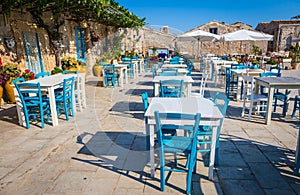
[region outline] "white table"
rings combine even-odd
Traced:
[[[159,96],[159,92],[160,90],[159,85],[160,87],[160,81],[163,80],[184,80],[184,91],[183,89],[184,94],[186,97],[190,97],[191,95],[192,84],[194,81],[191,76],[155,76],[153,80],[154,86],[154,96]]]
[[[163,63],[162,68],[187,68],[187,65],[185,64],[164,64]]]
[[[268,100],[267,111],[265,120],[265,124],[270,124],[271,120],[272,109],[272,105],[274,93],[274,89],[300,89],[300,78],[290,77],[255,77],[256,83],[256,92],[258,93],[259,86],[263,86],[267,88],[268,88]]]
[[[77,74],[55,74],[57,75],[53,75],[46,77],[41,77],[37,79],[26,81],[28,83],[40,83],[41,90],[48,91],[50,104],[52,123],[53,127],[58,125],[58,118],[57,114],[55,97],[54,90],[55,89],[59,88],[63,82],[64,79],[73,77],[77,77]],[[18,93],[15,93],[16,99],[19,103],[17,103],[17,109],[19,120],[19,124],[23,126],[24,122],[23,118],[22,109],[18,95]],[[74,112],[76,110],[75,105],[73,100],[73,108]],[[74,96],[73,99],[74,101]]]
[[[155,126],[154,111],[158,111],[164,113],[181,113],[194,114],[199,113],[201,114],[200,125],[208,125],[213,127],[212,142],[211,147],[209,169],[209,179],[212,180],[213,178],[213,168],[214,164],[215,152],[217,133],[217,129],[223,116],[217,106],[211,101],[207,99],[201,97],[179,98],[162,98],[154,97],[151,102],[145,114],[146,120],[145,118],[146,124],[146,133],[150,139],[147,142],[147,146],[150,146],[150,155],[151,175],[154,176],[155,168],[154,163],[154,148]],[[186,121],[178,121],[181,125]]]
[[[236,76],[238,81],[237,90],[236,101],[241,100],[242,96],[241,97],[242,83],[242,75],[247,75],[256,77],[261,76],[259,75],[265,71],[261,69],[231,69],[232,74]]]
[[[115,67],[118,71],[119,69],[120,75],[119,80],[120,78],[121,87],[125,86],[124,85],[124,76],[125,78],[125,82],[127,85],[128,81],[128,74],[127,70],[128,72],[127,65],[125,64],[115,64]]]

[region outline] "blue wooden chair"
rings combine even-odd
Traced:
[[[38,73],[35,75],[36,79],[40,77],[50,76],[50,72],[41,72],[39,73]]]
[[[74,70],[65,70],[61,73],[64,74],[78,74],[78,71]]]
[[[227,67],[226,66],[225,73],[225,81],[226,79],[225,86],[225,94],[226,94],[228,98],[233,95],[233,96],[237,93],[238,81],[237,79],[233,77],[231,72],[231,68]]]
[[[152,65],[151,70],[153,79],[155,76],[157,76],[157,72],[156,67],[155,65]]]
[[[219,144],[220,134],[222,127],[223,121],[225,117],[228,105],[230,100],[228,99],[226,95],[221,93],[217,92],[213,101],[222,113],[223,117],[220,121],[220,125],[218,126],[217,133],[216,147],[215,154],[215,164],[218,165],[219,163]],[[211,150],[212,127],[210,126],[199,126],[199,128],[197,134],[197,152],[203,153],[212,151]]]
[[[288,97],[291,91],[286,89],[284,93],[279,91],[278,89],[275,89],[273,98],[274,100],[273,106],[274,108],[274,112],[276,112],[276,108],[279,107],[280,107],[283,109],[282,113],[283,117],[285,117],[287,112],[289,100],[289,97]],[[279,71],[273,72],[268,72],[262,73],[261,72],[260,77],[281,77],[280,69],[277,70]],[[263,86],[261,86],[260,91],[261,89],[261,94],[265,95],[269,95],[268,94]],[[280,101],[281,103],[277,102]]]
[[[297,109],[299,112],[299,117],[300,115],[300,98],[297,94],[295,97],[294,104],[294,106],[291,117],[295,117]]]
[[[295,166],[294,173],[297,175],[299,175],[300,163],[300,135],[298,135],[297,145],[296,149],[295,160]],[[299,127],[299,131],[300,133],[300,129]]]
[[[197,131],[201,116],[199,112],[195,115],[179,113],[160,113],[157,111],[154,112],[156,124],[156,130],[158,144],[157,148],[159,153],[160,163],[160,185],[161,191],[165,191],[166,178],[165,173],[166,171],[171,172],[187,172],[186,194],[191,194],[192,178],[192,174],[196,169],[197,153],[196,149],[197,135]],[[166,121],[166,120],[170,121],[171,120],[185,120],[194,121],[194,125],[187,125],[167,124],[172,125],[179,131],[179,130],[187,132],[188,136],[180,136],[176,135],[172,136],[167,136],[163,135],[162,130],[163,125],[162,121]],[[177,153],[182,153],[186,155],[188,164],[186,168],[182,168],[177,166],[169,167],[165,160],[165,153],[174,153],[176,158]],[[174,165],[178,164],[175,161]]]
[[[113,87],[115,87],[118,82],[119,85],[119,79],[118,81],[119,76],[120,75],[116,73],[115,66],[111,64],[110,65],[106,65],[103,69],[103,75],[104,83],[104,87],[108,87],[110,83]]]
[[[184,80],[177,80],[173,79],[175,80],[160,80],[160,97],[178,97],[176,98],[182,97],[182,95],[184,84]]]
[[[134,76],[134,65],[131,63],[130,62],[127,66],[127,69],[129,74],[129,78],[132,79]]]
[[[193,68],[194,68],[194,62],[193,62],[190,60],[188,60],[187,69],[188,71],[187,76],[191,76]]]
[[[25,118],[26,128],[29,129],[30,127],[30,118],[33,118],[34,121],[37,121],[37,119],[40,119],[41,123],[41,128],[44,128],[44,119],[46,115],[47,117],[47,121],[49,121],[50,117],[50,107],[49,100],[44,100],[42,97],[41,89],[40,87],[40,83],[19,83],[18,84],[16,79],[14,83],[17,90],[22,103],[24,116]]]
[[[69,111],[71,114],[71,116],[74,116],[74,111],[73,106],[74,102],[73,98],[74,84],[74,77],[69,77],[71,78],[64,79],[63,84],[63,90],[59,93],[57,93],[55,98],[56,102],[57,109],[58,115],[65,114],[66,118],[66,120],[69,120]]]

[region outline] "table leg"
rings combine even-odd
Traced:
[[[50,87],[51,88],[48,88],[49,97],[50,105],[52,120],[52,122],[53,126],[57,126],[58,124],[58,119],[56,107],[55,96],[54,92],[54,88]]]
[[[121,69],[120,70],[120,76],[119,77],[120,81],[118,82],[120,82],[120,86],[123,87],[124,83],[124,75],[123,71],[125,70]]]
[[[296,151],[295,158],[295,172],[298,176],[299,172],[300,166],[300,130],[298,133],[298,138]]]
[[[210,154],[209,169],[208,176],[210,180],[213,180],[213,172],[214,168],[215,154],[216,144],[217,136],[217,132],[218,128],[217,126],[213,126],[212,135],[212,141]]]
[[[150,125],[148,122],[148,118],[146,118],[146,136],[147,134],[146,141],[146,146],[149,147],[149,159],[150,167],[151,177],[154,177],[155,171],[155,162],[154,145],[154,125]]]
[[[242,96],[241,96],[242,82],[242,77],[238,75],[237,78],[238,81],[237,86],[237,92],[236,99],[237,101],[241,100]]]
[[[155,83],[154,86],[154,97],[159,97],[159,83]]]
[[[191,97],[191,95],[192,83],[187,83],[187,97]]]
[[[270,124],[271,120],[272,110],[272,105],[274,92],[274,88],[270,87],[269,86],[268,97],[268,102],[267,109],[266,113],[265,124],[268,124],[266,125]]]

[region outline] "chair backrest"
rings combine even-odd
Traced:
[[[281,75],[281,68],[278,66],[270,66],[270,72],[273,72],[279,74],[277,75]]]
[[[255,93],[255,80],[253,76],[243,75],[242,74],[243,90],[243,98],[247,97],[246,96],[246,95],[251,94],[251,97],[250,97],[252,100]]]
[[[197,135],[197,131],[199,126],[201,115],[200,113],[196,113],[195,115],[191,114],[181,113],[160,113],[159,111],[155,111],[154,113],[156,124],[156,130],[158,140],[158,144],[160,149],[163,150],[163,141],[162,126],[164,125],[173,126],[175,129],[180,130],[187,131],[190,133],[188,134],[191,139],[192,149],[196,150]],[[182,124],[179,125],[179,121],[182,121]],[[174,121],[173,123],[171,122]]]
[[[201,97],[205,96],[204,95],[205,90],[206,86],[206,83],[208,78],[208,74],[204,73],[201,73],[200,89],[200,91],[199,92]]]
[[[222,113],[223,116],[225,116],[228,105],[230,100],[229,99],[225,94],[217,92],[214,99],[214,102]]]
[[[16,78],[11,82],[15,85],[26,81],[25,80],[24,78],[23,78]]]
[[[281,77],[281,73],[273,72],[267,72],[263,73],[260,73],[260,77]],[[263,94],[267,94],[267,93],[264,86],[260,86],[260,93]]]
[[[116,70],[115,67],[115,65],[113,64],[106,64],[103,69],[103,75],[106,76],[110,75],[114,75]]]
[[[141,95],[143,102],[144,114],[148,108],[149,104],[148,94],[149,93],[145,92]]]
[[[231,64],[231,69],[249,69],[250,67],[246,65],[242,64]]]
[[[227,98],[226,94],[221,93],[217,92],[214,99],[214,102],[221,112],[223,116],[223,117],[220,121],[220,123],[218,127],[217,134],[217,142],[216,144],[218,149],[219,145],[219,139],[222,126],[226,113],[230,99],[229,101],[229,98]]]
[[[156,66],[154,65],[152,65],[151,69],[153,78],[157,75]]]
[[[160,80],[160,97],[182,97],[182,93],[184,84],[184,80],[175,80],[170,79],[172,80]]]
[[[70,99],[72,99],[72,94],[74,86],[74,77],[72,77],[64,79],[63,84],[63,95],[65,100]]]
[[[37,78],[41,77],[50,76],[50,72],[41,72],[39,73],[38,73],[34,76]]]
[[[33,104],[41,106],[40,107],[42,113],[42,95],[40,87],[40,83],[14,83],[17,90],[23,106],[24,112],[25,114],[29,114],[30,109],[28,108],[31,106],[33,106]]]
[[[162,69],[162,72],[158,74],[160,75],[158,76],[178,76],[178,69],[174,68],[168,68],[166,69]]]

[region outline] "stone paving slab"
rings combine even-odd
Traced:
[[[147,153],[145,149],[145,132],[142,101],[140,96],[144,91],[148,92],[151,100],[152,92],[151,73],[147,72],[132,80],[122,88],[104,88],[97,85],[97,79],[91,79],[86,83],[87,99],[87,108],[68,121],[60,119],[58,128],[46,124],[44,130],[34,125],[29,129],[22,128],[18,124],[14,105],[4,105],[0,110],[0,135],[1,139],[0,148],[0,194],[111,194],[184,194],[186,186],[186,174],[173,172],[168,180],[165,192],[160,192],[159,170],[156,171],[155,178],[149,177],[149,167],[147,163]],[[300,177],[293,173],[295,158],[296,141],[299,131],[299,119],[290,117],[293,101],[289,106],[288,115],[285,119],[280,116],[281,108],[274,114],[270,125],[263,125],[263,116],[255,116],[250,122],[246,118],[241,118],[242,102],[230,101],[227,114],[221,131],[220,152],[220,165],[214,170],[215,176],[213,181],[208,180],[208,154],[198,154],[197,172],[193,176],[192,194],[300,194]],[[225,91],[221,84],[216,87],[212,82],[208,82],[208,87],[204,97],[213,97],[216,91]],[[283,75],[292,75],[300,77],[300,71],[284,71]],[[185,164],[184,160],[180,158],[179,164]],[[295,95],[297,91],[292,91],[291,96]],[[197,89],[197,83],[192,88]],[[196,71],[193,76],[198,76]]]

